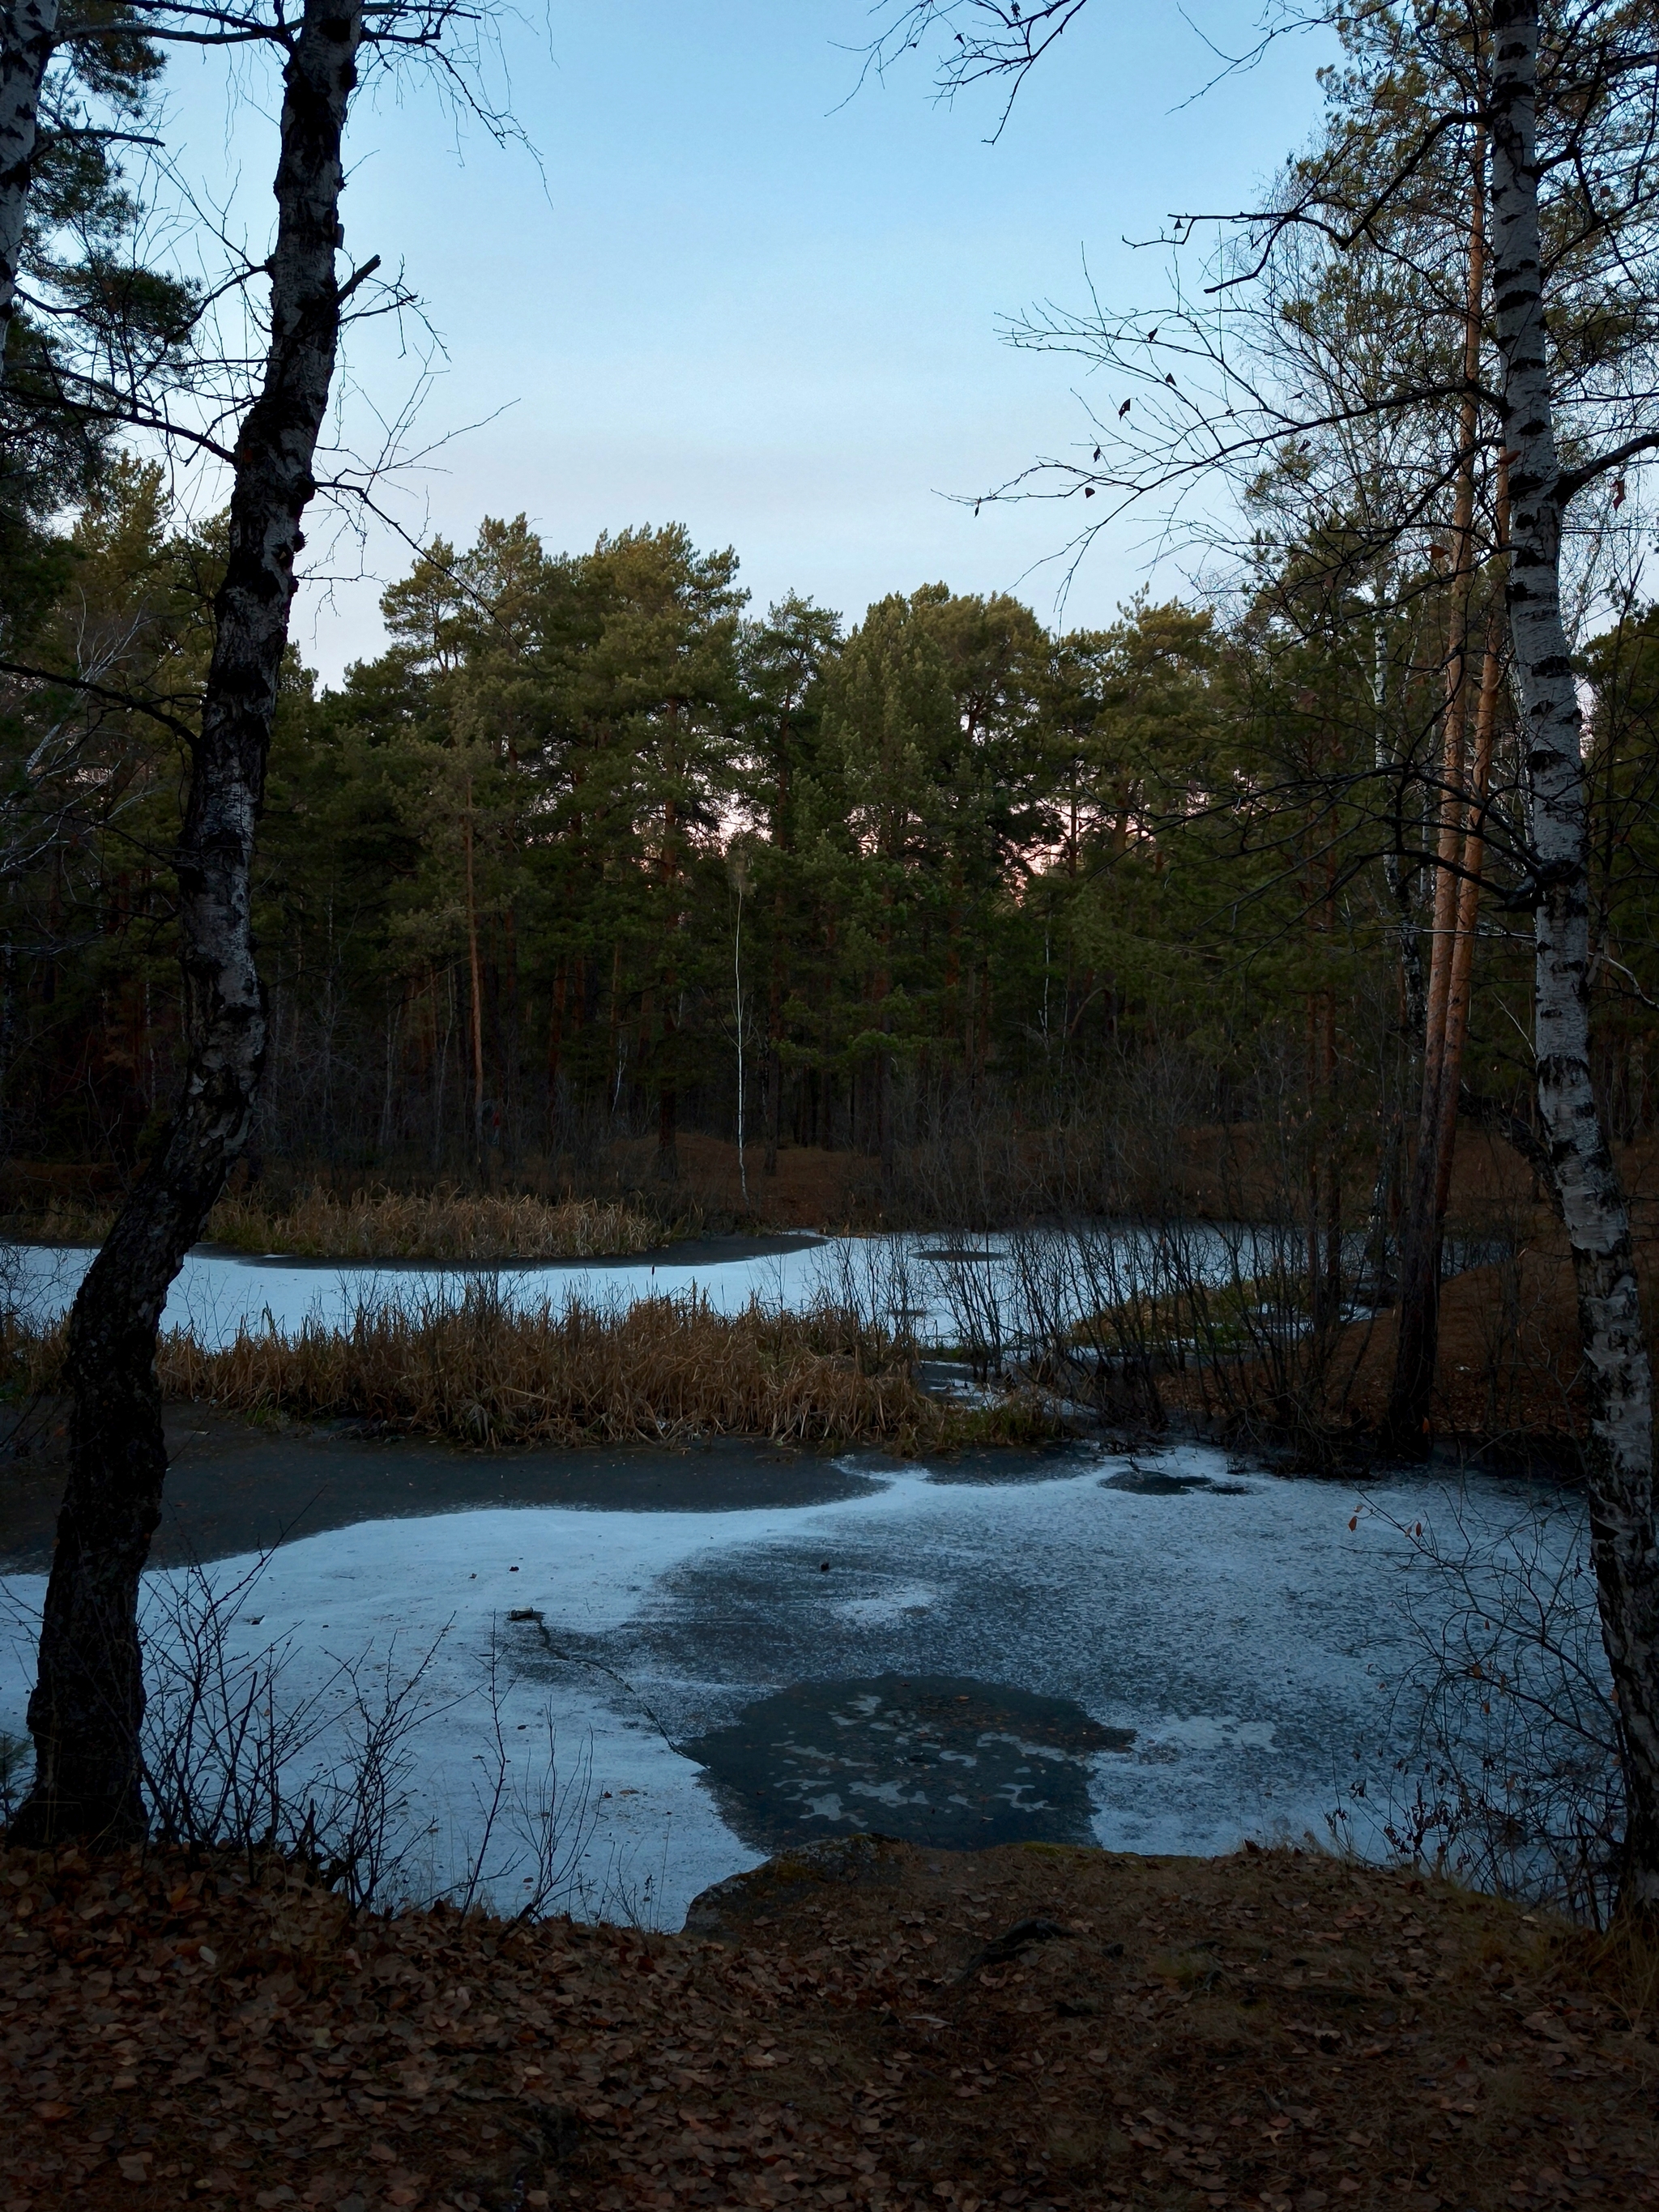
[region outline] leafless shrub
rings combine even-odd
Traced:
[[[954,1235],[986,1232],[1079,1213],[1090,1217],[1192,1211],[1196,1201],[1188,1132],[1208,1117],[1214,1088],[1214,1073],[1199,1058],[1177,1048],[1155,1045],[1125,1056],[1098,1076],[1036,1101],[1015,1088],[985,1082],[897,1146],[879,1193],[882,1220]]]
[[[981,1382],[996,1379],[1031,1387],[1089,1407],[1103,1419],[1158,1425],[1164,1417],[1155,1376],[1164,1352],[1159,1325],[1168,1318],[1159,1294],[1164,1279],[1156,1240],[1131,1224],[1078,1221],[1056,1228],[1025,1228],[975,1246],[958,1243],[937,1259],[956,1337]]]
[[[1501,1895],[1552,1905],[1597,1928],[1607,1925],[1618,1887],[1626,1821],[1622,1735],[1599,1627],[1584,1509],[1574,1500],[1529,1504],[1507,1529],[1472,1528],[1457,1515],[1448,1539],[1425,1523],[1393,1522],[1411,1549],[1407,1605],[1417,1657],[1397,1688],[1396,1711],[1410,1715],[1416,1748],[1399,1766],[1382,1823],[1382,1838],[1398,1856]]]
[[[556,1903],[584,1896],[582,1863],[597,1825],[598,1808],[592,1784],[591,1738],[576,1764],[572,1780],[562,1792],[559,1784],[557,1739],[550,1710],[540,1716],[544,1741],[522,1762],[512,1754],[503,1717],[513,1682],[503,1676],[500,1644],[493,1638],[487,1665],[484,1778],[475,1785],[475,1819],[469,1856],[461,1874],[437,1895],[465,1913],[482,1906],[501,1917],[522,1921],[536,1917]]]
[[[1340,1336],[1350,1310],[1340,1304],[1327,1317],[1310,1313],[1305,1242],[1298,1224],[1200,1222],[1175,1211],[1159,1219],[1076,1217],[953,1248],[938,1263],[956,1337],[981,1380],[1000,1378],[1055,1393],[1112,1424],[1161,1426],[1171,1401],[1208,1415],[1230,1436],[1259,1444],[1292,1445],[1304,1461],[1322,1465],[1333,1453],[1333,1376],[1344,1355]]]
[[[818,1293],[808,1313],[823,1339],[835,1343],[871,1372],[879,1372],[899,1362],[912,1368],[921,1349],[915,1327],[927,1314],[927,1289],[916,1252],[905,1239],[847,1239],[828,1248],[822,1258]]]
[[[1029,1382],[1115,1424],[1159,1425],[1174,1406],[1203,1415],[1239,1442],[1291,1447],[1304,1463],[1327,1465],[1338,1455],[1364,1342],[1354,1331],[1374,1238],[1352,1200],[1376,1183],[1376,1130],[1362,1099],[1307,1098],[1297,1051],[1265,1037],[1243,1081],[1253,1113],[1246,1122],[1218,1115],[1218,1071],[1199,1054],[1155,1045],[1126,1056],[1100,1080],[1058,1103],[1053,1120],[1037,1128],[997,1099],[902,1158],[893,1202],[939,1224],[948,1252],[939,1279],[957,1340],[980,1378]]]
[[[379,1660],[337,1659],[313,1686],[296,1692],[292,1638],[243,1651],[234,1632],[268,1563],[267,1556],[234,1580],[216,1584],[199,1565],[149,1581],[141,1618],[149,1690],[142,1744],[147,1797],[158,1839],[170,1844],[238,1849],[253,1856],[273,1851],[304,1863],[362,1909],[396,1890],[410,1845],[400,1837],[414,1763],[411,1738],[435,1708],[430,1674],[442,1635],[409,1666],[402,1665],[395,1638]]]
[[[382,1650],[304,1666],[292,1636],[252,1645],[239,1632],[270,1560],[269,1554],[224,1580],[198,1565],[149,1579],[141,1618],[149,1693],[141,1746],[154,1839],[165,1844],[244,1855],[251,1866],[273,1854],[302,1867],[359,1910],[438,1902],[529,1918],[571,1895],[596,1821],[589,1751],[562,1789],[550,1713],[541,1715],[544,1739],[523,1753],[512,1751],[503,1715],[514,1689],[494,1644],[476,1689],[440,1690],[434,1672],[448,1630],[407,1659],[396,1636]],[[482,1776],[461,1827],[465,1855],[459,1871],[440,1881],[428,1864],[431,1808],[420,1795],[421,1733],[463,1708],[481,1708]]]

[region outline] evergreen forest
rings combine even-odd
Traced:
[[[617,1144],[635,1182],[675,1185],[681,1134],[737,1140],[740,1098],[756,1217],[781,1147],[851,1152],[902,1213],[916,1153],[991,1121],[1041,1130],[1078,1121],[1155,1062],[1188,1121],[1305,1128],[1309,1158],[1369,1139],[1347,1204],[1359,1226],[1409,1109],[1435,925],[1436,746],[1455,584],[1429,557],[1388,608],[1267,573],[1224,601],[1135,600],[1103,631],[1054,630],[1018,600],[922,584],[847,617],[796,597],[754,611],[732,550],[699,550],[677,526],[625,527],[584,552],[550,551],[522,519],[485,520],[470,548],[434,541],[383,596],[388,648],[325,689],[291,649],[284,665],[252,896],[272,1042],[246,1170],[255,1179],[561,1190],[615,1183]],[[5,727],[14,799],[3,904],[3,1129],[12,1164],[94,1167],[98,1188],[133,1174],[172,1107],[180,1053],[179,973],[171,871],[186,761],[179,735],[118,703],[96,706],[70,757],[51,836],[35,836],[56,734],[88,711],[68,689],[13,686]],[[1613,1133],[1632,1144],[1659,1114],[1652,796],[1659,755],[1659,623],[1636,604],[1580,649],[1593,864],[1595,1079]],[[19,655],[94,668],[107,693],[178,700],[201,678],[218,561],[216,535],[176,526],[155,465],[116,460],[48,553],[33,604],[14,613]],[[1496,702],[1463,1082],[1465,1119],[1529,1122],[1529,956],[1517,720],[1507,690]]]

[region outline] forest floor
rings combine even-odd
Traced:
[[[551,1920],[520,1928],[441,1910],[353,1918],[338,1899],[280,1867],[0,1853],[0,2203],[9,2212],[307,2206],[342,2212],[642,2207],[1046,2208],[1454,2212],[1659,2204],[1659,1964],[1443,1882],[1286,1849],[1203,1861],[1024,1845],[961,1855],[855,1838],[775,1860],[700,1899],[683,1936]]]

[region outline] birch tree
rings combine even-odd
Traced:
[[[37,1681],[27,1711],[36,1762],[31,1792],[10,1832],[15,1841],[44,1846],[66,1836],[115,1839],[142,1833],[145,1820],[138,1737],[145,1698],[137,1624],[137,1586],[159,1513],[167,1463],[155,1361],[156,1334],[168,1290],[246,1142],[267,1045],[266,1002],[252,934],[251,872],[304,519],[318,488],[313,472],[347,304],[377,265],[371,259],[341,280],[343,139],[368,32],[365,0],[307,0],[297,19],[276,11],[262,27],[281,59],[283,87],[264,372],[237,429],[223,576],[214,601],[214,645],[190,748],[191,774],[176,860],[187,1066],[172,1121],[82,1285],[70,1321],[70,1469],[45,1603]],[[443,9],[374,9],[374,40],[383,46],[437,46],[450,18]]]
[[[1632,1246],[1629,1211],[1589,1073],[1589,872],[1580,708],[1561,606],[1561,542],[1570,502],[1595,478],[1659,445],[1659,428],[1639,428],[1616,446],[1564,466],[1557,434],[1547,319],[1548,294],[1540,210],[1539,0],[1494,0],[1490,98],[1495,317],[1503,374],[1501,411],[1511,489],[1509,623],[1522,705],[1535,890],[1534,1039],[1539,1111],[1574,1256],[1583,1347],[1591,1385],[1590,1514],[1603,1631],[1618,1692],[1630,1794],[1623,1899],[1650,1915],[1659,1911],[1659,1543],[1656,1538],[1651,1374]],[[1585,57],[1607,73],[1589,88],[1612,101],[1647,90],[1655,60],[1628,42],[1634,11],[1606,9],[1607,46]]]

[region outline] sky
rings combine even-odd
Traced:
[[[346,247],[403,274],[425,317],[354,331],[341,383],[343,439],[372,452],[411,394],[420,404],[403,446],[415,458],[376,488],[392,526],[372,525],[361,544],[308,525],[314,574],[295,611],[295,641],[327,681],[382,647],[379,591],[409,565],[409,539],[471,542],[483,516],[526,514],[550,550],[581,550],[606,530],[679,520],[702,549],[735,546],[756,612],[793,588],[856,621],[872,599],[941,580],[959,592],[1015,591],[1048,623],[1103,624],[1143,582],[1166,596],[1183,587],[1177,570],[1150,571],[1152,519],[1116,525],[1065,584],[1079,507],[1034,501],[970,505],[1036,458],[1084,447],[1085,364],[1010,348],[999,324],[1039,301],[1155,302],[1165,282],[1165,256],[1124,242],[1156,236],[1170,212],[1239,208],[1316,123],[1318,47],[1293,40],[1204,93],[1223,52],[1249,44],[1252,0],[1094,0],[1026,85],[999,138],[994,92],[939,101],[923,53],[860,86],[860,53],[878,22],[860,0],[554,0],[545,16],[504,18],[491,76],[529,143],[499,146],[418,78],[361,100],[349,134]],[[173,70],[169,133],[185,172],[261,252],[275,144],[268,83],[252,75],[229,102],[220,58],[184,56]]]

